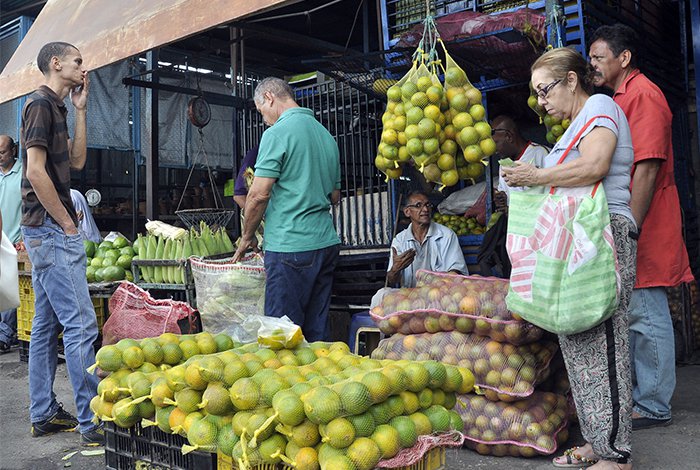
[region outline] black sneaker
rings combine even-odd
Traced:
[[[81,435],[81,445],[87,447],[100,446],[104,445],[105,439],[104,432],[102,427],[97,427]]]
[[[38,422],[32,424],[31,430],[33,437],[39,437],[45,435],[63,431],[73,431],[79,424],[78,420],[72,415],[63,409],[59,403],[59,408],[53,416],[46,420]]]
[[[0,354],[5,354],[10,352],[11,348],[11,346],[7,343],[3,341],[0,341]]]

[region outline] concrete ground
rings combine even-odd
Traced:
[[[71,452],[83,450],[79,445],[79,435],[75,433],[63,433],[40,438],[32,438],[29,429],[27,364],[19,361],[18,352],[14,352],[0,356],[0,469],[18,469],[44,470],[65,468],[68,462],[71,470],[88,470],[105,468],[104,455],[84,456],[79,452],[66,461],[61,459]],[[673,402],[674,424],[668,427],[634,432],[633,437],[634,468],[640,470],[700,470],[700,393],[700,365],[678,366],[677,373],[678,383]],[[485,457],[467,449],[448,449],[446,469],[482,469],[507,470],[520,469],[543,470],[553,469],[549,458],[542,457],[527,459]],[[62,363],[56,375],[55,392],[67,410],[74,412],[75,408],[65,367]],[[572,437],[567,446],[579,444],[577,428],[572,428]]]

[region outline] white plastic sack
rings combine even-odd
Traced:
[[[475,204],[486,188],[486,184],[483,181],[464,188],[451,194],[443,201],[438,206],[438,210],[440,214],[454,215],[458,215],[462,216],[465,212]]]
[[[242,324],[249,316],[259,316],[264,314],[265,272],[263,259],[259,254],[242,260],[237,263],[232,263],[230,258],[219,260],[205,260],[195,257],[190,258],[197,296],[197,303],[204,330],[214,334],[223,332],[231,334],[232,326]]]
[[[4,311],[16,308],[20,305],[18,278],[17,253],[14,247],[3,231],[0,246],[0,311]]]

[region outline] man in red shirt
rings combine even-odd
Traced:
[[[681,231],[681,210],[673,173],[672,114],[662,91],[637,68],[636,36],[632,29],[622,24],[599,27],[594,33],[589,52],[591,64],[595,70],[594,84],[614,89],[613,98],[626,114],[631,130],[634,152],[631,186],[631,209],[639,229],[637,264],[637,279],[630,303],[630,347],[634,377],[633,390],[633,430],[671,424],[671,399],[675,386],[675,341],[665,288],[693,280]]]

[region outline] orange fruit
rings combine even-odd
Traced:
[[[406,121],[408,125],[413,124],[418,124],[424,116],[423,110],[418,107],[413,107],[406,112]]]
[[[455,159],[451,154],[442,153],[438,159],[437,164],[440,169],[444,171],[451,170],[455,168]]]

